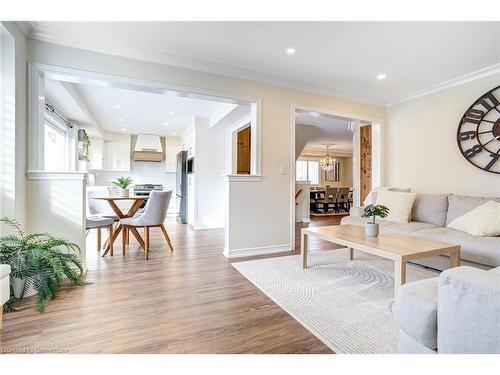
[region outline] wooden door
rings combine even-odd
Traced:
[[[360,126],[360,195],[360,203],[362,204],[368,194],[372,188],[372,132],[371,125]]]
[[[241,130],[237,134],[237,174],[250,174],[251,148],[251,130],[250,126],[246,128]]]

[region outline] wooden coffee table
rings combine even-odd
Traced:
[[[330,226],[306,228],[301,229],[301,244],[302,264],[303,268],[307,267],[308,236],[311,236],[337,244],[345,246],[348,250],[348,256],[349,260],[353,260],[353,249],[379,256],[394,261],[394,293],[396,294],[399,289],[406,281],[406,266],[408,261],[435,255],[449,255],[450,259],[450,266],[455,267],[460,265],[460,246],[442,242],[415,237],[407,235],[385,232],[381,232],[378,237],[369,237],[365,236],[364,227],[349,225],[340,225],[335,226]]]

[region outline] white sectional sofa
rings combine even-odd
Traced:
[[[11,270],[10,265],[0,264],[0,329],[2,328],[3,314],[3,306],[10,298],[10,274]]]
[[[495,268],[488,271],[470,267],[457,267],[442,272],[438,278],[431,278],[409,283],[402,286],[392,307],[396,324],[399,328],[399,352],[403,354],[431,354],[435,353],[446,354],[483,354],[500,353],[500,267]]]
[[[478,237],[446,227],[446,225],[458,217],[468,212],[490,200],[500,202],[500,198],[493,198],[465,196],[450,194],[417,194],[413,207],[411,221],[407,223],[398,223],[385,220],[379,220],[381,230],[394,232],[461,245],[461,259],[479,265],[490,267],[500,267],[500,237]],[[348,224],[364,226],[368,219],[361,217],[362,207],[352,207],[350,216],[342,218],[341,225]],[[414,263],[421,264],[441,270],[447,268],[448,263],[444,257],[430,257]]]

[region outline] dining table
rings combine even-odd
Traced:
[[[128,196],[115,196],[95,197],[91,199],[94,199],[107,201],[113,211],[119,220],[125,218],[129,218],[134,216],[142,205],[149,197],[142,195],[132,195]],[[130,200],[134,201],[126,213],[123,212],[117,204],[117,201],[122,201],[125,200]],[[142,248],[144,249],[145,245],[144,241],[135,227],[130,227],[130,231],[137,240]],[[119,234],[122,230],[122,226],[118,220],[118,224],[113,231],[113,243]],[[102,256],[106,256],[110,250],[109,239],[105,244],[105,250]]]

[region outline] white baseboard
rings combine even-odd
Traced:
[[[252,256],[273,254],[287,252],[291,252],[292,250],[291,244],[285,244],[281,245],[277,245],[258,247],[249,248],[233,249],[229,250],[225,247],[223,254],[228,258],[235,258]]]

